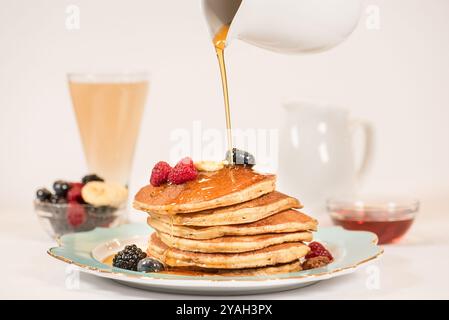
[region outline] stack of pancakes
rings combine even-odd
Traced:
[[[309,251],[309,247],[302,242],[312,241],[312,233],[317,227],[317,221],[296,210],[302,207],[301,203],[296,199],[275,191],[275,176],[270,174],[260,174],[248,167],[240,166],[227,166],[217,171],[209,172],[200,171],[196,179],[180,185],[168,184],[157,187],[150,185],[144,187],[135,195],[134,208],[149,213],[148,224],[156,230],[150,237],[147,253],[165,264],[172,271],[193,270],[208,274],[233,275],[259,275],[297,271],[301,269],[300,261]]]

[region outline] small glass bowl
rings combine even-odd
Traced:
[[[332,199],[327,201],[327,209],[335,225],[339,225],[348,230],[361,230],[373,232],[379,237],[379,244],[396,243],[402,238],[409,229],[413,223],[415,216],[419,209],[419,201],[412,199],[371,198],[347,198],[345,199]]]
[[[87,231],[95,229],[97,227],[114,227],[123,223],[126,219],[126,207],[116,208],[107,206],[95,207],[88,204],[80,204],[79,206],[84,209],[85,214],[84,218],[81,218],[81,222],[75,226],[69,223],[68,218],[68,211],[70,206],[74,206],[69,203],[56,204],[34,200],[34,208],[40,223],[48,234],[54,239],[58,239],[61,235],[77,232]]]

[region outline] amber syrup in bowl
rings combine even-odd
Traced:
[[[339,225],[348,230],[356,230],[369,231],[375,233],[379,239],[379,244],[395,243],[401,240],[412,225],[419,208],[419,204],[418,200],[408,199],[370,198],[350,199],[332,199],[327,202],[327,208],[334,224]]]

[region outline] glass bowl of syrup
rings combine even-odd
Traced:
[[[327,209],[334,224],[339,225],[348,230],[360,230],[373,232],[379,237],[379,244],[397,243],[404,236],[411,226],[419,209],[419,200],[400,198],[396,199],[395,198],[358,198],[336,199],[331,199],[327,201]]]

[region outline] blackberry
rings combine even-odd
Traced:
[[[120,251],[114,256],[113,261],[113,266],[119,268],[128,270],[137,271],[137,266],[139,261],[146,258],[147,254],[144,252],[134,244],[133,245],[129,245],[124,248],[124,250]]]
[[[100,177],[95,174],[91,174],[84,176],[82,179],[82,184],[85,184],[92,181],[99,181],[104,182],[104,179]]]
[[[255,161],[255,157],[251,154],[249,152],[245,151],[236,148],[232,148],[232,155],[230,151],[226,151],[226,160],[228,160],[231,164],[238,165],[250,166],[251,167],[256,164]]]

